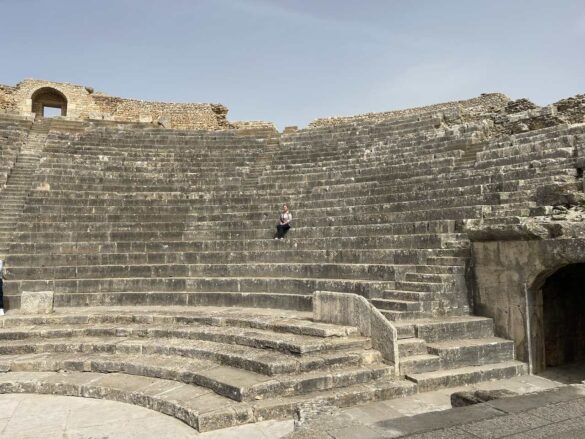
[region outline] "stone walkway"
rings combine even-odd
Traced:
[[[135,439],[222,439],[226,438],[251,439],[268,439],[281,437],[291,432],[293,428],[293,421],[270,421],[200,434],[185,424],[178,420],[157,412],[133,405],[110,401],[63,396],[24,394],[0,394],[0,438],[5,439]]]
[[[566,385],[537,376],[525,376],[463,388],[448,389],[416,395],[402,399],[363,405],[310,420],[286,438],[291,439],[347,439],[351,438],[370,439],[395,438],[430,439],[473,439],[512,438],[516,439],[563,438],[585,438],[585,384]],[[459,390],[473,389],[506,389],[516,392],[521,395],[466,407],[451,409],[450,394]]]
[[[110,401],[47,395],[12,394],[0,395],[0,438],[13,439],[35,438],[99,439],[134,438],[147,439],[151,438],[246,439],[273,439],[284,437],[299,439],[369,439],[406,437],[420,439],[448,438],[453,439],[490,438],[585,438],[585,385],[568,386],[539,376],[522,376],[506,380],[484,383],[472,387],[447,389],[419,394],[404,398],[367,404],[342,410],[332,409],[325,415],[315,417],[298,426],[295,432],[293,420],[264,422],[204,433],[199,433],[174,418],[136,406]],[[456,391],[469,388],[494,389],[506,388],[522,395],[468,407],[451,409],[450,394]],[[577,376],[579,371],[573,370],[570,376]]]

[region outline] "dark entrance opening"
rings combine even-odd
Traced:
[[[582,371],[581,376],[574,379],[585,380],[585,371],[583,367],[585,363],[585,263],[579,263],[563,267],[547,278],[542,288],[544,355],[545,364],[546,368],[559,368],[559,374],[563,370],[571,375],[571,370]]]
[[[34,92],[32,96],[32,112],[35,113],[36,117],[43,117],[66,116],[67,112],[67,98],[59,91],[50,87],[44,87]]]

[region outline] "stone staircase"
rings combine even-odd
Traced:
[[[439,388],[459,386],[497,379],[503,379],[526,373],[526,365],[514,360],[514,343],[494,336],[493,320],[486,318],[471,316],[461,316],[438,319],[419,319],[405,320],[394,323],[399,331],[399,342],[401,375],[417,384],[418,391],[427,391]]]
[[[0,259],[4,260],[8,252],[11,234],[14,230],[22,212],[28,194],[31,188],[32,180],[34,173],[38,167],[43,146],[46,141],[50,126],[51,121],[47,119],[39,119],[32,124],[26,142],[21,147],[14,164],[9,174],[5,188],[0,193]]]

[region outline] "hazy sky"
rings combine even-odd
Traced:
[[[513,98],[527,97],[542,105],[585,91],[585,0],[370,0],[298,0],[294,1],[262,0],[0,0],[0,83],[12,85],[28,77],[87,85],[111,95],[149,100],[188,102],[221,102],[230,108],[230,120],[272,120],[281,128],[287,125],[304,125],[318,117],[396,109],[476,96],[483,92],[501,91]]]

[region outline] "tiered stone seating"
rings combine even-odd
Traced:
[[[301,404],[318,400],[342,406],[412,394],[416,388],[412,382],[392,379],[393,367],[382,363],[380,353],[371,349],[368,338],[359,336],[355,328],[310,322],[308,313],[287,311],[234,308],[230,309],[206,307],[198,309],[168,306],[160,309],[138,307],[126,308],[108,307],[65,310],[51,316],[9,316],[1,321],[0,336],[0,392],[48,393],[106,399],[133,403],[174,416],[201,431],[205,431],[274,418],[291,417]]]
[[[0,259],[4,260],[10,241],[9,236],[22,209],[31,181],[31,176],[36,164],[32,153],[23,150],[29,140],[31,124],[29,119],[1,113],[0,118]]]
[[[25,143],[31,123],[30,121],[23,118],[11,117],[4,114],[0,114],[0,192],[5,186],[10,172],[16,161],[21,146]]]
[[[471,315],[466,276],[470,254],[462,222],[531,214],[534,189],[574,172],[573,155],[574,126],[558,126],[515,135],[494,135],[482,120],[468,120],[453,110],[449,114],[432,112],[374,122],[364,120],[277,135],[273,130],[194,132],[96,124],[77,134],[51,132],[24,211],[12,240],[5,275],[5,299],[11,308],[18,308],[21,292],[53,290],[59,313],[49,317],[12,317],[5,319],[0,364],[14,380],[13,387],[44,388],[43,380],[15,375],[21,371],[85,371],[87,378],[103,372],[139,376],[132,386],[139,390],[155,384],[147,379],[167,380],[161,387],[178,385],[184,395],[214,391],[212,407],[226,406],[208,419],[200,407],[167,406],[160,400],[130,395],[132,385],[120,391],[124,378],[113,378],[102,392],[83,382],[81,387],[46,376],[72,392],[117,395],[172,414],[203,430],[289,414],[304,401],[327,397],[339,405],[389,397],[424,390],[516,375],[525,371],[524,365],[514,360],[513,342],[495,337],[492,320]],[[317,289],[355,293],[368,298],[398,329],[400,360],[397,380],[394,371],[355,329],[310,322],[312,295]],[[278,211],[284,201],[290,205],[295,224],[284,241],[272,240]],[[233,314],[222,307],[213,318],[212,307],[235,306]],[[262,401],[243,405],[226,404],[226,397],[239,402]],[[285,316],[294,320],[281,326],[275,319]],[[227,409],[231,420],[217,423]]]

